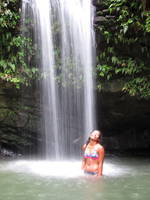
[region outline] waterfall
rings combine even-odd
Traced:
[[[41,109],[42,113],[41,122],[42,137],[45,142],[42,143],[46,158],[54,158],[58,159],[72,157],[79,155],[81,145],[87,138],[89,133],[96,126],[95,113],[94,85],[93,76],[94,39],[93,24],[93,7],[90,0],[24,0],[22,6],[23,26],[27,28],[26,22],[30,19],[31,21],[32,28],[37,54],[37,63],[41,72]]]

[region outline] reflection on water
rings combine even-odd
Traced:
[[[66,200],[100,200],[129,200],[136,199],[149,200],[150,164],[150,159],[134,158],[113,158],[111,159],[105,159],[104,168],[104,176],[98,179],[94,177],[90,176],[85,176],[80,169],[81,165],[81,161],[66,161],[62,162],[42,161],[29,161],[25,160],[6,162],[1,162],[0,165],[0,200],[8,199],[13,200],[29,200],[51,200],[55,199]]]

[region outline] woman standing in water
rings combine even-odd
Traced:
[[[90,136],[86,144],[83,145],[82,149],[84,152],[84,157],[82,163],[82,169],[83,169],[85,174],[100,176],[102,176],[103,167],[104,153],[104,149],[102,145],[100,143],[101,132],[97,130],[94,130],[90,135]]]

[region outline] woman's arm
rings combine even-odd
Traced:
[[[84,170],[85,168],[86,162],[84,157],[82,161],[81,169]]]
[[[99,162],[98,166],[99,164],[98,169],[98,176],[102,176],[103,174],[103,168],[104,154],[105,154],[104,149],[101,145],[99,149],[98,148],[99,157],[99,161],[97,162]]]
[[[83,157],[81,168],[83,170],[84,170],[86,162],[85,158]],[[84,152],[86,148],[86,144],[85,143],[82,147],[82,151]]]

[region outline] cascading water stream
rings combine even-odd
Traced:
[[[23,22],[27,21],[28,19],[32,19],[34,34],[34,38],[39,56],[37,56],[38,63],[40,67],[42,76],[43,76],[41,90],[42,126],[42,130],[43,138],[45,138],[45,154],[47,158],[55,158],[59,159],[79,155],[81,145],[91,130],[96,126],[95,121],[94,89],[93,72],[93,62],[94,50],[93,45],[94,39],[92,19],[93,21],[93,8],[90,0],[24,0],[22,6],[23,18]]]

